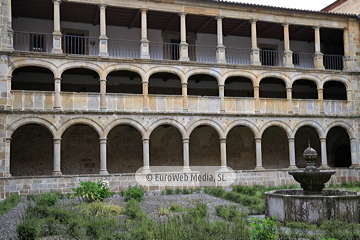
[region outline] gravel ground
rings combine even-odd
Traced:
[[[222,220],[215,215],[215,207],[219,205],[239,205],[223,199],[214,197],[210,195],[202,193],[197,193],[185,195],[161,195],[157,192],[149,192],[143,199],[143,200],[139,205],[145,214],[155,220],[161,220],[165,218],[159,215],[159,208],[164,207],[169,208],[172,204],[176,204],[180,206],[180,208],[190,208],[195,207],[196,203],[206,203],[208,207],[208,212],[210,220]],[[17,239],[16,226],[20,221],[28,204],[26,197],[23,197],[20,203],[10,211],[4,215],[0,217],[0,240],[12,240]],[[126,205],[124,197],[116,195],[107,199],[108,202],[123,207]],[[64,238],[54,236],[49,238],[42,238],[42,240],[58,239],[62,239]],[[75,202],[78,200],[64,200],[67,205],[71,202]]]

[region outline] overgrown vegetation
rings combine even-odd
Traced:
[[[133,199],[138,202],[141,202],[145,193],[145,190],[140,186],[130,186],[125,190],[124,194],[125,200],[126,202],[132,199]]]
[[[21,198],[20,196],[15,194],[8,197],[4,200],[0,202],[0,216],[1,216],[9,211],[13,208],[20,202]]]
[[[74,196],[78,197],[80,201],[87,202],[101,201],[106,198],[112,195],[108,188],[109,183],[105,180],[100,180],[97,182],[89,182],[91,181],[86,182],[82,182],[80,183],[81,187],[74,188],[72,189],[74,192],[73,196]]]

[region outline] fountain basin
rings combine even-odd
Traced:
[[[329,170],[315,171],[308,172],[305,168],[305,171],[298,171],[288,172],[289,174],[293,176],[295,180],[301,184],[301,188],[304,190],[303,194],[306,195],[320,195],[322,194],[322,190],[325,186],[325,183],[329,181],[331,177],[336,171]]]
[[[331,220],[336,219],[347,222],[354,222],[358,223],[360,219],[359,214],[359,210],[360,196],[357,192],[340,190],[323,190],[321,195],[304,195],[304,190],[276,190],[265,193],[265,216],[272,217],[276,216],[277,220],[284,222],[307,222],[307,223],[320,225],[327,220]]]

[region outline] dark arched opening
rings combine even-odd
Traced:
[[[225,96],[228,97],[254,97],[253,86],[252,81],[249,79],[245,77],[230,77],[226,79],[225,84]]]
[[[106,87],[106,92],[109,93],[125,93],[138,94],[142,94],[142,80],[141,76],[137,73],[130,71],[121,70],[119,71],[114,71],[108,74],[107,78]]]
[[[86,125],[81,124],[77,124],[69,127],[63,134],[61,144],[61,168],[63,174],[98,174],[100,167],[100,145],[99,136],[97,132],[91,127]]]
[[[12,139],[10,145],[10,173],[14,176],[23,176],[46,175],[51,175],[53,168],[53,136],[49,130],[42,125],[34,124],[28,124],[18,128],[11,136]]]
[[[182,91],[181,80],[177,75],[170,73],[163,72],[159,73],[156,73],[150,76],[149,81],[149,94],[155,94],[174,95],[182,95]]]
[[[42,91],[54,91],[54,76],[51,70],[41,67],[30,66],[26,67],[23,67],[15,69],[12,75],[11,86],[11,90],[19,90]]]
[[[256,165],[256,160],[255,141],[253,132],[248,127],[242,126],[237,126],[230,130],[227,136],[226,146],[227,158],[227,166],[235,170],[244,170],[255,169]]]
[[[266,129],[262,136],[262,155],[263,167],[267,169],[289,168],[289,147],[287,135],[283,128],[278,127],[274,126]]]
[[[295,148],[296,166],[299,168],[305,168],[306,166],[306,162],[303,156],[303,154],[306,148],[308,148],[309,142],[310,140],[310,146],[314,149],[315,149],[318,155],[318,156],[315,162],[316,166],[319,167],[321,166],[321,148],[319,136],[317,132],[313,127],[308,126],[304,126],[300,128],[296,131],[295,138]]]
[[[326,144],[327,142],[327,149],[328,165],[331,167],[350,167],[352,163],[351,158],[350,141],[348,133],[341,127],[335,127],[331,128],[327,135]]]
[[[188,80],[188,95],[205,96],[219,96],[219,92],[217,79],[214,77],[210,75],[204,74],[198,74],[191,76]]]
[[[169,125],[163,125],[156,127],[152,132],[150,136],[150,166],[183,166],[183,151],[182,136],[180,132],[176,127]]]
[[[337,81],[326,81],[323,88],[323,96],[325,100],[347,100],[346,86],[341,82]]]
[[[99,92],[100,90],[99,76],[98,73],[92,70],[83,68],[72,68],[74,69],[69,69],[65,71],[62,75],[61,86],[61,90],[64,92]]]
[[[129,125],[119,125],[112,129],[109,133],[107,139],[107,166],[109,174],[116,173],[132,173],[136,172],[139,168],[143,167],[143,150],[142,137],[140,132],[136,128]]]
[[[292,90],[292,98],[295,99],[318,99],[317,91],[317,87],[315,82],[308,80],[297,80],[293,83]]]
[[[260,85],[260,98],[286,98],[286,86],[283,80],[277,78],[269,77],[261,80]]]

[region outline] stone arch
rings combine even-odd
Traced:
[[[251,72],[244,71],[238,72],[240,71],[230,71],[232,72],[228,72],[223,75],[220,80],[220,85],[224,85],[225,84],[227,79],[231,77],[244,77],[250,79],[254,87],[256,83],[257,85],[257,78],[255,74]]]
[[[320,138],[322,137],[317,125],[313,123],[309,123],[300,125],[297,126],[296,132],[294,132],[295,158],[296,166],[299,168],[305,168],[306,166],[306,162],[303,156],[304,151],[308,148],[309,140],[310,142],[310,146],[314,149],[315,149],[318,155],[316,160],[315,161],[316,166],[319,167],[321,166],[321,145]]]
[[[6,129],[6,133],[7,137],[11,137],[15,130],[24,125],[29,124],[38,124],[43,126],[47,128],[51,133],[54,138],[57,136],[56,131],[57,131],[55,126],[49,121],[46,119],[34,117],[27,117],[20,119],[9,125]]]
[[[291,81],[290,77],[282,73],[270,72],[265,72],[259,75],[258,74],[257,81],[257,85],[253,85],[255,86],[259,86],[262,79],[263,80],[265,78],[277,78],[282,80],[285,84],[286,88],[292,87],[291,86]]]
[[[79,118],[74,118],[70,119],[65,122],[59,127],[57,132],[56,135],[57,138],[61,138],[61,137],[66,130],[73,125],[79,125],[79,124],[83,125],[87,125],[93,128],[98,134],[99,138],[103,135],[103,130],[101,126],[95,121],[91,119],[87,118],[77,117]]]
[[[289,125],[281,121],[277,120],[273,120],[270,122],[268,122],[261,127],[260,130],[260,136],[262,136],[265,130],[270,127],[278,127],[282,128],[285,132],[288,138],[291,137],[291,129]]]
[[[347,91],[351,90],[351,83],[349,79],[345,77],[341,76],[328,76],[324,78],[323,78],[321,86],[321,88],[323,88],[325,83],[329,81],[337,81],[342,82],[345,86]]]
[[[235,127],[240,126],[244,126],[249,128],[253,133],[256,139],[261,137],[260,132],[258,128],[255,124],[250,121],[246,120],[235,120],[226,127],[224,132],[224,136],[227,137],[228,133]]]
[[[110,131],[114,128],[119,125],[129,125],[133,127],[139,131],[143,139],[144,138],[146,137],[146,130],[143,125],[139,122],[135,120],[128,118],[118,118],[120,119],[116,119],[111,122],[107,124],[102,133],[101,138],[107,138],[108,135]]]
[[[41,60],[25,59],[27,60],[19,60],[15,61],[10,64],[9,69],[8,76],[12,76],[13,73],[16,69],[24,67],[40,67],[48,69],[53,73],[54,77],[55,78],[60,76],[57,66],[53,63],[49,61]]]
[[[328,127],[326,138],[327,155],[328,161],[328,165],[331,167],[350,167],[354,163],[356,163],[356,159],[353,159],[351,152],[351,144],[350,139],[352,138],[347,125],[340,122],[332,125]]]
[[[320,138],[325,138],[326,136],[325,131],[322,126],[318,122],[310,120],[306,120],[299,122],[293,129],[293,130],[290,135],[290,138],[294,138],[296,134],[296,133],[301,127],[308,126],[314,128],[317,132]]]
[[[88,69],[94,71],[98,74],[100,79],[105,79],[104,76],[102,68],[98,65],[90,62],[71,62],[60,65],[58,70],[60,74],[60,76],[67,70],[71,69],[80,68]]]
[[[322,83],[321,79],[317,76],[310,74],[298,74],[296,75],[291,78],[290,83],[291,87],[292,87],[294,82],[298,80],[307,80],[315,82],[315,83],[317,87],[317,88],[321,88],[322,87]]]
[[[326,135],[328,134],[330,130],[334,127],[342,127],[348,134],[350,138],[355,138],[354,130],[352,126],[349,124],[345,122],[341,121],[336,121],[331,123],[326,127],[325,131]]]
[[[221,83],[222,76],[221,76],[220,72],[217,71],[212,69],[193,69],[187,72],[186,71],[185,78],[186,82],[188,82],[188,80],[191,76],[199,74],[209,75],[213,77],[217,80],[219,86]]]
[[[335,79],[330,79],[323,83],[323,96],[324,100],[350,100],[349,97],[350,97],[348,93],[351,91],[347,85],[347,83],[346,82]]]
[[[156,73],[164,72],[169,73],[170,73],[177,75],[180,79],[182,84],[187,82],[187,78],[185,78],[185,73],[180,69],[176,67],[154,67],[150,69],[146,72],[147,79],[152,75]]]
[[[182,94],[182,80],[178,74],[167,72],[159,71],[149,75],[148,82],[148,94],[151,95],[174,95],[181,96]]]
[[[11,86],[11,90],[20,91],[41,91],[54,92],[54,74],[51,69],[40,66],[24,66],[15,69],[12,73]]]
[[[112,72],[117,71],[131,71],[136,73],[140,75],[143,80],[145,79],[146,75],[145,71],[141,68],[137,66],[133,65],[123,65],[113,64],[108,66],[103,70],[102,75],[104,78],[105,79],[106,79],[108,75]]]
[[[187,132],[185,128],[179,121],[172,119],[161,119],[152,123],[148,128],[146,134],[145,134],[147,138],[149,138],[151,134],[158,126],[163,125],[169,125],[173,126],[179,130],[182,136],[182,138],[186,138],[187,136]],[[190,137],[190,134],[189,135]]]
[[[201,125],[204,125],[209,126],[215,129],[217,132],[219,136],[219,138],[224,138],[225,136],[223,128],[216,122],[212,120],[208,119],[203,119],[196,121],[190,125],[187,129],[185,136],[185,138],[189,138],[191,134],[194,129]]]

